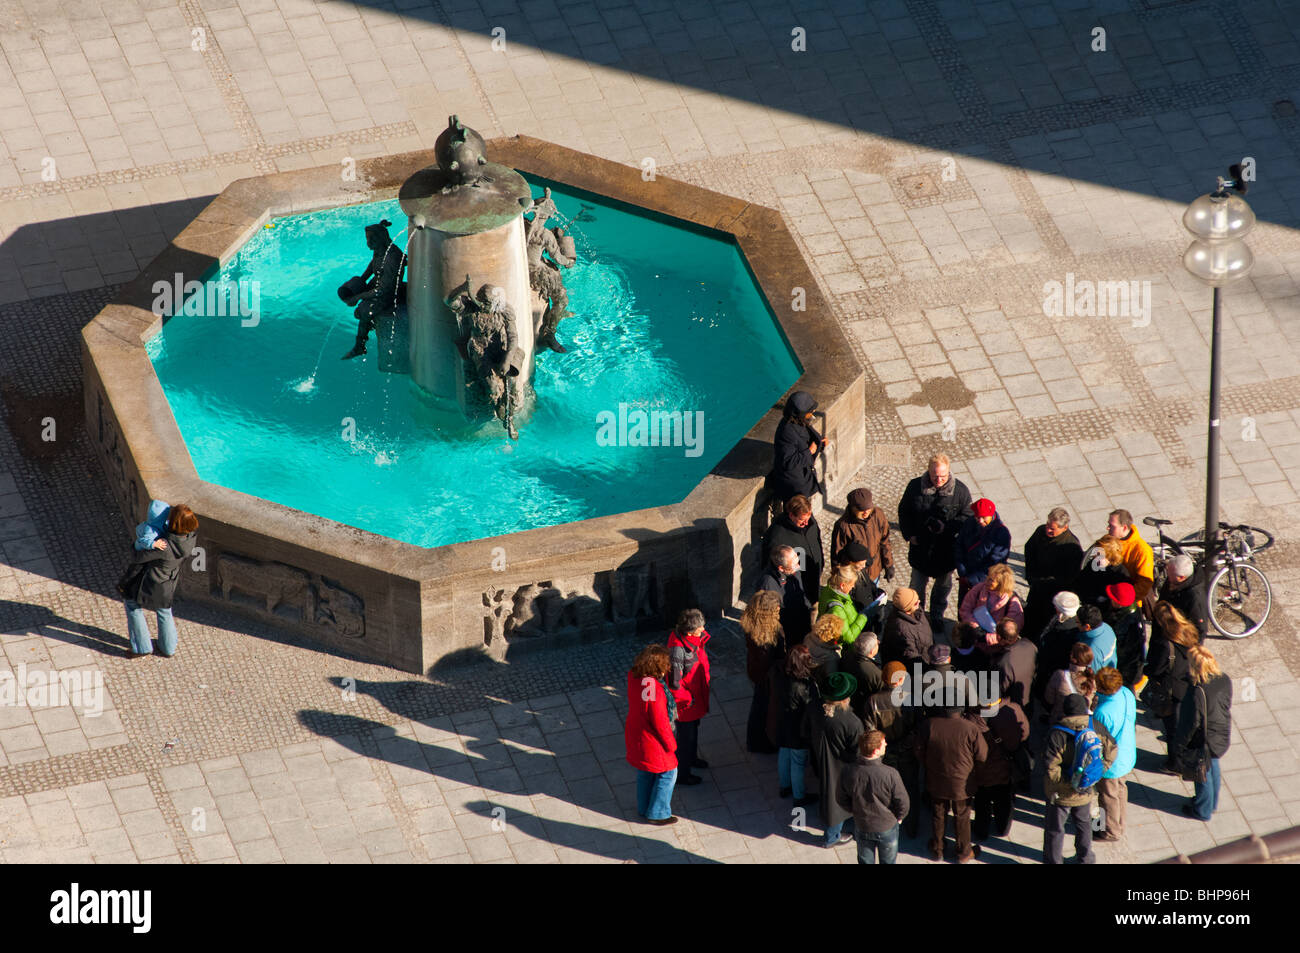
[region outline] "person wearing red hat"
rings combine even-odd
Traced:
[[[998,517],[995,504],[986,498],[981,498],[972,505],[973,514],[964,521],[954,543],[954,557],[959,583],[958,601],[959,606],[971,588],[985,580],[992,566],[1006,561],[1010,553],[1012,535]]]
[[[1146,638],[1145,619],[1137,602],[1135,586],[1128,582],[1119,582],[1107,586],[1104,591],[1111,605],[1103,612],[1104,619],[1114,631],[1117,645],[1117,668],[1123,678],[1123,683],[1135,693],[1141,690],[1143,680],[1142,669],[1145,656]]]

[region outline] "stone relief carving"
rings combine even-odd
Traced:
[[[325,577],[276,562],[264,562],[222,552],[216,559],[215,589],[224,601],[231,601],[232,591],[262,601],[266,614],[274,614],[281,605],[296,610],[299,620],[347,638],[363,638],[365,633],[364,601],[360,597]]]
[[[317,599],[314,620],[317,625],[332,630],[338,635],[348,638],[362,638],[365,633],[364,603],[359,597],[335,583],[320,576],[313,576],[312,587]]]
[[[513,602],[506,599],[506,590],[494,587],[482,596],[487,613],[484,620],[484,645],[489,646],[505,641],[505,631],[507,623],[512,617]]]
[[[573,580],[552,580],[525,584],[512,592],[493,587],[483,594],[485,643],[491,645],[497,639],[528,639],[597,632],[608,625],[628,625],[656,615],[654,573],[651,564],[640,564]]]
[[[652,601],[654,587],[650,563],[620,567],[610,573],[610,594],[611,620],[616,622],[633,621],[656,614]]]

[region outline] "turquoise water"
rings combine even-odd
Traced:
[[[428,397],[405,376],[378,372],[374,335],[367,357],[341,361],[355,336],[356,321],[334,290],[368,263],[363,227],[386,217],[397,245],[406,247],[405,220],[395,200],[280,218],[254,236],[209,282],[259,283],[258,318],[202,315],[192,302],[148,342],[148,351],[198,474],[206,481],[413,544],[430,547],[681,501],[797,379],[800,369],[734,244],[639,214],[546,183],[561,214],[572,221],[579,262],[564,274],[573,315],[560,323],[558,335],[569,353],[538,352],[535,377],[536,407],[513,443],[498,422],[469,424]],[[703,413],[699,447],[603,445],[597,438],[600,413],[618,415],[620,404],[635,409]]]

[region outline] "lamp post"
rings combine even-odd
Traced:
[[[1219,474],[1221,309],[1221,288],[1246,276],[1254,264],[1253,255],[1243,239],[1255,225],[1255,215],[1242,197],[1248,186],[1241,178],[1241,166],[1234,165],[1229,171],[1229,178],[1219,177],[1216,191],[1198,198],[1189,206],[1183,217],[1184,227],[1195,237],[1183,256],[1183,264],[1191,274],[1213,288],[1210,382],[1207,447],[1207,479],[1205,513],[1205,559],[1203,567],[1207,584],[1212,575],[1219,531]]]

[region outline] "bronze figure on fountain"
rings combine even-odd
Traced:
[[[530,287],[546,304],[541,323],[536,335],[537,344],[563,354],[566,350],[556,339],[556,329],[559,321],[568,316],[568,299],[560,269],[572,267],[576,259],[576,250],[573,238],[565,233],[563,228],[547,228],[548,219],[559,214],[547,187],[541,201],[535,201],[533,207],[534,217],[527,227],[527,249]]]
[[[388,231],[392,223],[386,219],[365,227],[366,242],[372,253],[372,259],[362,275],[352,277],[338,289],[338,296],[348,306],[356,305],[354,315],[358,322],[358,328],[353,348],[342,357],[345,361],[367,353],[367,342],[370,331],[375,329],[377,318],[394,316],[404,288],[401,278],[406,262],[405,254],[393,242]]]
[[[498,286],[483,284],[474,295],[471,276],[467,275],[465,283],[444,301],[456,317],[459,331],[456,344],[462,356],[469,362],[472,373],[467,375],[482,387],[495,414],[503,423],[511,439],[519,438],[514,419],[518,401],[516,382],[524,361],[524,351],[518,346],[513,308],[506,302],[504,290]]]

